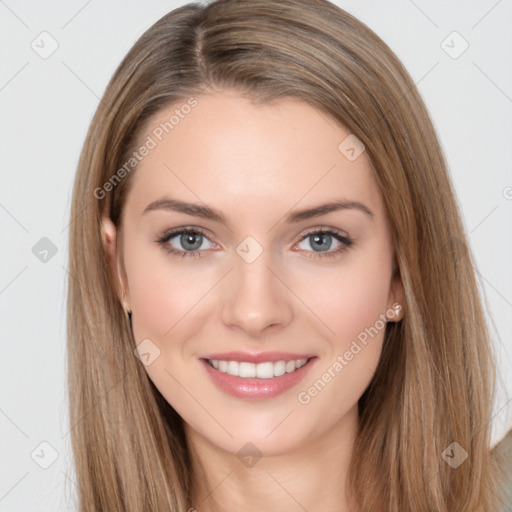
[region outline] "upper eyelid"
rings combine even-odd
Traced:
[[[194,226],[183,226],[185,227],[176,228],[165,231],[159,238],[159,240],[169,240],[181,234],[189,232],[192,233],[197,233],[201,234],[213,243],[217,243],[211,240],[207,230]]]
[[[174,228],[164,233],[159,240],[167,240],[167,242],[173,238],[188,231],[189,232],[202,234],[205,237],[213,244],[221,246],[220,244],[211,240],[206,229],[196,226],[181,226],[183,227]],[[300,236],[299,240],[294,243],[299,243],[309,236],[315,233],[327,231],[340,238],[344,238],[348,240],[352,241],[351,236],[342,230],[324,225],[310,228]],[[344,243],[340,240],[341,243]]]

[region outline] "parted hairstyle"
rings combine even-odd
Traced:
[[[80,157],[73,189],[70,231],[67,318],[68,386],[72,445],[80,512],[188,511],[194,482],[182,419],[157,390],[133,352],[136,344],[109,266],[101,229],[101,217],[108,216],[120,229],[124,203],[137,166],[126,167],[153,115],[172,104],[184,104],[210,90],[237,90],[259,104],[290,97],[302,100],[339,123],[364,144],[390,219],[398,272],[405,290],[404,319],[387,324],[379,366],[359,402],[359,426],[346,488],[363,512],[493,512],[499,509],[501,486],[498,461],[490,450],[491,420],[496,374],[494,356],[471,254],[443,154],[425,104],[400,60],[372,30],[348,13],[325,0],[220,0],[209,3],[190,3],[163,16],[139,38],[113,74],[90,125]],[[468,456],[456,469],[447,462],[445,451],[455,441]]]

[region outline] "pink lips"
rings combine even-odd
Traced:
[[[312,355],[271,352],[262,354],[251,354],[239,352],[231,352],[220,354],[211,354],[200,360],[208,375],[212,381],[219,389],[232,396],[245,399],[263,399],[275,397],[297,385],[307,374],[318,358]],[[308,359],[307,363],[303,366],[290,373],[268,379],[252,378],[246,378],[230,375],[213,368],[206,359],[214,359],[251,362],[256,364],[262,362],[273,362],[283,360],[288,361],[298,359]]]

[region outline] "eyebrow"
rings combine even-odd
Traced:
[[[142,215],[154,210],[163,210],[174,211],[226,224],[226,220],[223,214],[219,211],[205,205],[190,203],[174,199],[164,198],[149,204],[144,210]],[[284,218],[286,223],[295,223],[325,215],[331,212],[341,210],[354,210],[359,211],[365,214],[373,220],[375,215],[367,206],[357,201],[334,201],[314,207],[295,211]]]

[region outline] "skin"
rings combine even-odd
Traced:
[[[258,106],[235,91],[218,91],[196,97],[198,104],[139,164],[125,205],[120,234],[106,217],[102,225],[114,273],[119,276],[119,297],[131,311],[134,336],[137,344],[148,337],[161,353],[145,370],[158,389],[183,419],[193,457],[196,491],[191,506],[200,511],[352,511],[345,496],[344,481],[358,426],[357,403],[374,374],[381,353],[384,329],[380,330],[307,405],[299,402],[298,394],[305,391],[327,371],[359,335],[397,302],[403,304],[403,289],[399,278],[392,275],[393,251],[389,219],[367,155],[363,152],[355,161],[349,161],[337,147],[350,133],[304,102],[288,98]],[[225,394],[212,383],[199,360],[206,353],[242,350],[251,352],[280,351],[317,354],[318,359],[303,382],[277,397],[261,400],[246,400]],[[190,226],[201,227],[208,233],[201,246],[202,257],[181,257],[170,254],[155,241],[169,229]],[[166,197],[210,206],[224,213],[226,224],[168,210],[154,210],[143,214],[147,204]],[[373,218],[357,209],[340,210],[290,225],[283,218],[293,211],[309,208],[335,200],[360,201],[373,212]],[[307,234],[319,228],[332,228],[353,239],[353,245],[333,257],[327,257]],[[260,245],[264,252],[250,264],[238,255],[235,248],[250,234]],[[253,466],[243,464],[236,454],[250,441],[262,455]],[[178,105],[174,105],[156,114],[142,140],[162,121],[168,120]],[[330,254],[344,244],[327,236]],[[178,235],[166,244],[185,252]],[[121,234],[122,255],[116,252],[116,237]]]

